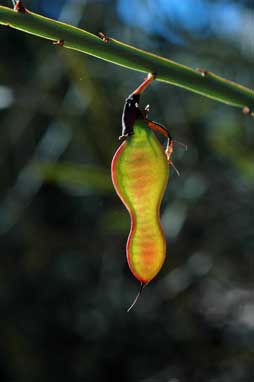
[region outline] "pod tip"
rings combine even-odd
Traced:
[[[147,283],[141,282],[140,288],[137,295],[136,296],[134,300],[130,306],[127,310],[127,312],[131,312],[129,311],[134,307],[138,300],[146,284]]]

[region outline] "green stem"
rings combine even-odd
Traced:
[[[110,38],[108,42],[104,41],[99,37],[81,29],[42,16],[28,11],[26,13],[18,12],[6,7],[0,6],[0,23],[7,26],[53,41],[63,40],[65,48],[76,50],[133,70],[144,72],[157,73],[157,80],[175,85],[227,104],[238,107],[245,108],[245,112],[250,111],[254,117],[254,92],[250,89],[206,71],[201,72],[159,56],[150,53]]]

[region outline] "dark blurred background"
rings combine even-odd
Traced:
[[[41,39],[1,26],[0,95],[0,323],[0,382],[52,381],[95,382],[99,381],[146,382],[248,382],[254,381],[254,293],[253,276],[254,254],[254,141],[253,120],[236,109],[160,82],[153,83],[143,98],[143,105],[151,104],[151,118],[167,126],[174,138],[187,144],[188,151],[175,147],[174,162],[181,173],[180,178],[171,170],[171,177],[162,206],[162,221],[167,239],[167,260],[160,274],[145,290],[134,310],[127,314],[126,310],[137,292],[139,284],[130,273],[125,257],[125,245],[130,226],[128,214],[111,186],[110,166],[121,129],[120,119],[124,98],[144,79],[144,74],[131,71],[76,52],[66,50]],[[87,0],[29,1],[24,2],[30,10],[82,27],[95,34],[102,31],[107,35],[193,67],[201,67],[250,87],[254,86],[254,9],[253,1],[178,0]],[[11,1],[1,1],[1,5],[11,6]]]

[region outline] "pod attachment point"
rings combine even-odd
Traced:
[[[18,12],[25,14],[27,13],[27,11],[22,1],[21,0],[15,1],[17,0],[12,0],[13,6],[15,11],[16,10]]]

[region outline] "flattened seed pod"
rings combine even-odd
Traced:
[[[141,287],[138,295],[129,309],[130,310],[137,300],[144,286],[156,276],[160,270],[165,260],[166,252],[166,243],[160,220],[160,207],[167,183],[168,182],[170,157],[173,149],[173,142],[167,130],[162,126],[147,119],[147,110],[143,113],[139,107],[139,99],[142,92],[155,77],[150,74],[145,81],[128,97],[125,103],[122,120],[123,128],[121,139],[125,139],[118,149],[113,158],[112,163],[112,180],[116,191],[122,201],[130,214],[131,222],[131,227],[126,248],[127,258],[129,267],[134,276],[140,281]],[[168,138],[168,143],[166,153],[161,144],[156,137],[151,129],[157,130],[163,134]]]
[[[169,166],[163,148],[153,133],[142,120],[138,120],[134,125],[134,134],[128,137],[122,144],[117,151],[112,162],[112,177],[114,186],[119,196],[129,212],[131,219],[131,228],[127,244],[127,258],[130,269],[136,278],[144,284],[152,280],[157,274],[164,263],[166,251],[166,245],[164,235],[161,227],[159,214],[161,201],[167,184],[169,173]]]

